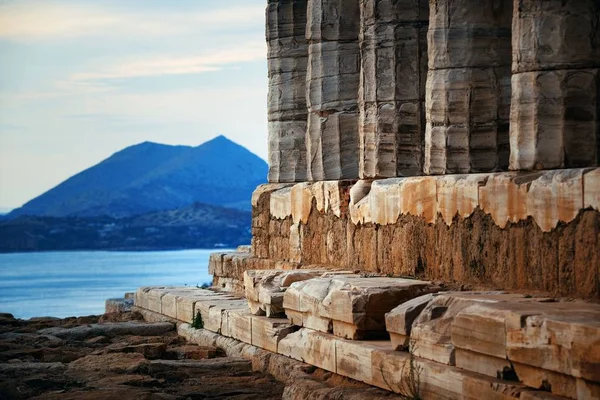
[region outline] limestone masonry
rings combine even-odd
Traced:
[[[269,0],[266,13],[269,73],[269,183],[258,187],[253,195],[252,244],[234,252],[212,253],[208,270],[214,277],[212,290],[189,288],[140,288],[134,304],[151,318],[170,318],[189,324],[200,316],[206,330],[285,356],[411,399],[600,399],[600,1],[588,0]],[[330,398],[323,392],[306,390],[283,398]],[[190,337],[197,334],[184,323],[179,332]]]
[[[270,73],[269,115],[280,118],[269,125],[269,184],[258,188],[253,199],[253,231],[252,264],[343,269],[451,281],[499,289],[536,290],[584,298],[600,298],[600,80],[600,4],[594,0],[344,0],[268,1],[267,32],[269,52]],[[240,288],[243,270],[218,276],[220,283]],[[282,115],[281,105],[294,112]]]

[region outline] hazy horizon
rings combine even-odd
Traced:
[[[266,48],[264,36],[264,10],[267,3],[247,0],[229,0],[218,2],[206,0],[180,0],[175,4],[158,0],[88,1],[83,4],[75,0],[0,0],[0,52],[5,56],[0,67],[0,210],[16,208],[75,174],[98,163],[123,148],[146,141],[175,145],[197,146],[221,134],[245,147],[263,159],[267,159],[267,128],[266,105],[267,83]]]

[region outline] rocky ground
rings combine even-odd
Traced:
[[[155,323],[144,323],[140,314],[133,312],[64,319],[38,318],[25,321],[16,319],[11,314],[0,314],[0,400],[11,399],[120,399],[281,399],[285,386],[268,375],[252,371],[251,362],[242,358],[228,357],[216,347],[205,347],[188,344],[183,338],[178,337],[173,325],[165,322]]]

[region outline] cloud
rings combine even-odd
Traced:
[[[100,35],[118,37],[160,37],[168,35],[180,35],[192,31],[201,31],[222,30],[250,26],[259,18],[264,19],[264,5],[260,3],[211,10],[190,12],[154,10],[150,7],[134,11],[103,7],[85,2],[59,3],[42,2],[38,0],[0,4],[0,38],[12,40],[43,40],[59,38],[76,38]]]
[[[210,52],[202,55],[192,56],[160,56],[121,62],[101,69],[95,72],[87,72],[74,74],[69,80],[75,84],[91,82],[98,80],[158,76],[184,74],[195,74],[222,70],[227,66],[234,66],[239,63],[263,60],[266,58],[266,47],[264,43],[248,42],[232,48]]]

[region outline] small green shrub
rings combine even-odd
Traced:
[[[195,329],[203,329],[204,326],[202,318],[201,313],[198,311],[194,317],[191,324],[191,327]]]

